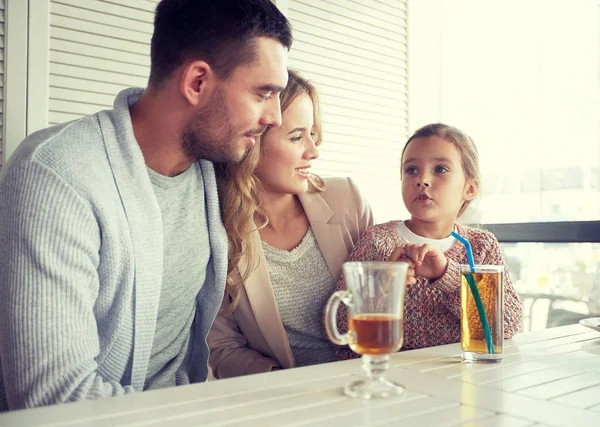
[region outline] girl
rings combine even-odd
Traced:
[[[332,361],[336,360],[335,347],[327,338],[321,318],[321,310],[341,275],[341,266],[366,228],[373,224],[371,209],[350,179],[322,179],[310,172],[311,162],[318,157],[317,147],[322,139],[317,95],[313,86],[291,70],[288,83],[281,95],[282,126],[269,129],[261,136],[260,150],[253,149],[241,163],[222,170],[221,191],[224,221],[230,242],[227,293],[209,336],[210,362],[215,378],[223,378]]]
[[[402,194],[404,203],[411,216],[409,220],[390,222],[369,227],[347,261],[406,261],[410,264],[405,297],[403,350],[460,342],[460,264],[468,264],[465,248],[449,234],[454,230],[471,242],[475,264],[506,265],[497,239],[487,231],[456,224],[457,220],[477,194],[480,180],[477,150],[472,140],[458,129],[442,124],[431,124],[418,129],[405,145],[401,159]],[[512,285],[507,269],[505,276],[504,291],[504,306],[505,338],[510,338],[520,329],[522,317],[522,304]],[[347,312],[343,303],[338,312],[338,327],[342,330],[347,330]],[[338,347],[337,354],[340,359],[359,357],[347,347]],[[341,279],[338,287],[343,290],[346,284]]]

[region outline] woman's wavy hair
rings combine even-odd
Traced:
[[[251,232],[267,225],[268,217],[261,208],[261,183],[254,173],[258,164],[261,153],[265,150],[258,140],[256,145],[251,148],[242,161],[237,164],[218,164],[216,168],[219,193],[221,204],[223,221],[227,234],[229,243],[228,258],[228,270],[226,288],[226,296],[231,300],[231,311],[235,309],[239,300],[241,287],[257,264],[254,251],[248,241]],[[315,87],[307,80],[303,78],[295,70],[288,70],[289,76],[287,85],[280,95],[280,101],[282,114],[296,98],[303,94],[307,94],[313,102],[314,120],[313,139],[318,147],[322,142],[322,125],[319,101]],[[309,178],[309,192],[320,192],[325,190],[325,183],[322,178],[312,173]],[[247,262],[244,268],[238,268],[242,259]],[[270,127],[262,134],[261,139],[269,132]]]
[[[401,157],[401,162],[404,157],[405,151],[412,140],[419,138],[424,138],[436,136],[453,144],[458,150],[461,156],[462,162],[462,168],[467,179],[473,180],[476,184],[478,193],[480,192],[480,183],[481,183],[478,151],[473,140],[466,134],[457,128],[441,123],[435,123],[426,125],[420,128],[409,138],[404,147]],[[465,201],[458,212],[458,218],[462,215],[472,201]]]

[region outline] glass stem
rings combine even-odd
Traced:
[[[384,381],[384,375],[389,367],[389,355],[374,356],[366,355],[362,355],[363,363],[362,369],[367,373],[369,380],[381,382]]]

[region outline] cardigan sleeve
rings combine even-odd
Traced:
[[[97,221],[90,207],[71,186],[58,175],[44,166],[32,161],[9,166],[0,182],[0,309],[0,346],[1,374],[8,408],[17,409],[118,395],[134,391],[131,386],[124,386],[117,382],[104,380],[98,372],[99,338],[94,306],[100,283],[97,271],[101,241],[101,235]]]

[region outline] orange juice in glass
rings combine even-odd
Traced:
[[[503,339],[504,335],[503,326],[503,282],[505,271],[505,266],[487,265],[474,265],[474,273],[469,265],[461,265],[461,314],[460,318],[461,330],[461,341],[462,359],[471,362],[487,361],[492,362],[500,361],[503,356]],[[490,332],[492,346],[490,351],[479,312],[474,296],[467,280],[467,273],[472,275],[477,287],[485,313]]]

